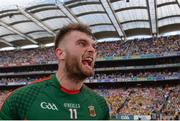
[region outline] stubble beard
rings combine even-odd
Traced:
[[[68,56],[66,61],[65,64],[66,71],[68,75],[68,77],[73,78],[71,79],[79,81],[83,81],[88,77],[93,76],[94,72],[95,71],[91,71],[91,72],[87,70],[85,70],[82,66],[84,65],[81,65],[81,61],[80,63],[77,58]]]

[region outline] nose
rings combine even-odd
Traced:
[[[90,45],[87,50],[88,52],[95,53],[96,51],[96,49],[91,45]]]

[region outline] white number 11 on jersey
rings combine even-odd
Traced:
[[[70,113],[70,119],[77,119],[77,109],[69,109]]]

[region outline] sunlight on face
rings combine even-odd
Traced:
[[[73,74],[74,76],[76,75],[78,76],[83,78],[81,79],[85,79],[85,78],[93,75],[94,73],[94,66],[96,54],[95,44],[96,44],[94,40],[88,35],[87,35],[84,33],[76,31],[73,31],[75,32],[71,32],[67,37],[66,36],[64,41],[68,41],[66,44],[65,51],[66,55],[65,58],[65,63],[67,72]]]

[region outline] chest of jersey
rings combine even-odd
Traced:
[[[84,119],[88,120],[93,119],[93,120],[102,119],[103,114],[100,106],[94,97],[91,97],[87,95],[89,94],[82,93],[73,95],[71,94],[67,94],[63,92],[58,89],[50,87],[46,88],[48,89],[42,91],[42,94],[41,92],[33,103],[31,107],[28,111],[26,117],[26,119],[31,120],[35,119],[44,120],[42,119],[51,120],[61,119],[64,120],[75,119],[79,120]]]

